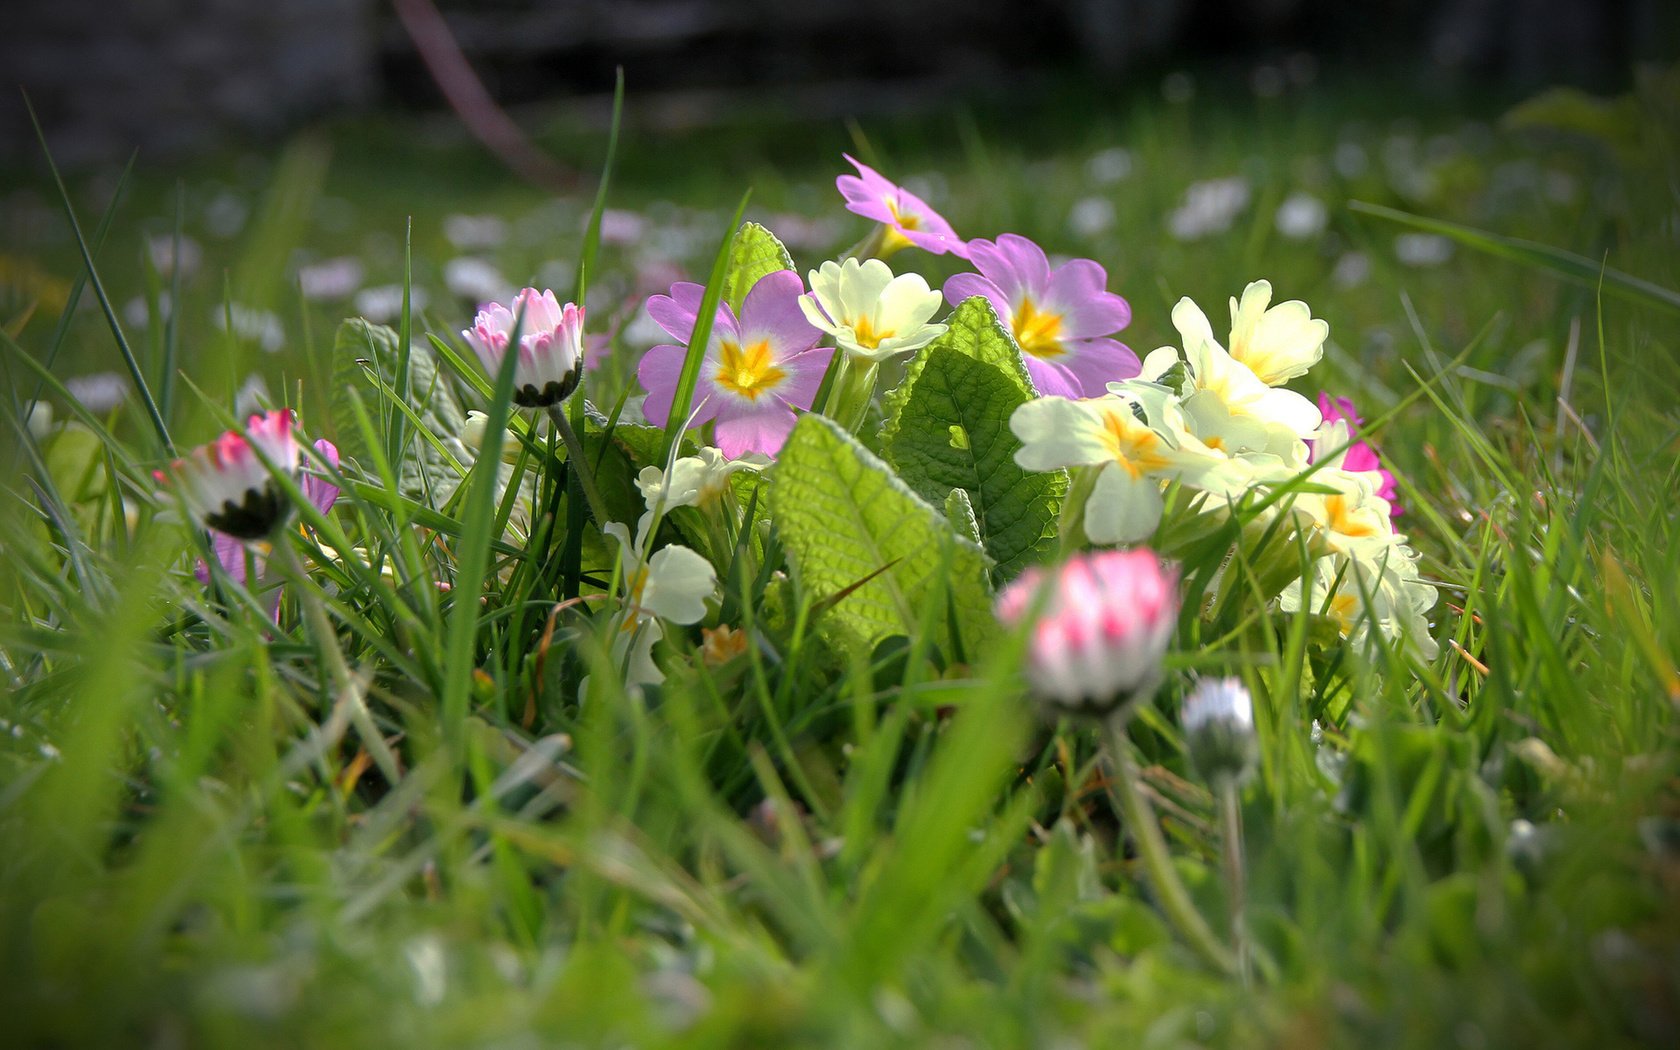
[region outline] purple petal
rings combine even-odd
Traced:
[[[686,343],[691,336],[704,295],[704,286],[691,282],[679,282],[671,286],[671,295],[653,295],[647,300],[646,308],[649,316],[665,330],[673,339]]]
[[[810,409],[829,365],[833,352],[832,348],[819,347],[791,356],[780,363],[788,376],[775,390],[776,396],[793,406],[803,409]]]
[[[1050,270],[1048,258],[1042,248],[1027,238],[1014,234],[1005,233],[999,236],[997,243],[998,253],[1008,260],[1023,289],[1036,298],[1043,298],[1047,293],[1050,283]]]
[[[1107,393],[1107,383],[1135,377],[1141,370],[1141,364],[1136,354],[1118,341],[1110,339],[1092,339],[1065,343],[1066,353],[1055,360],[1063,376],[1076,385],[1080,391],[1075,397],[1097,397]]]
[[[1029,374],[1041,395],[1074,398],[1084,397],[1079,379],[1060,362],[1025,354],[1024,361]]]
[[[990,301],[994,309],[1007,325],[1012,315],[1010,300],[1000,287],[987,277],[972,273],[963,273],[951,276],[945,284],[943,291],[946,299],[953,309],[969,298],[979,296]]]
[[[808,349],[818,341],[822,332],[810,324],[799,304],[799,299],[804,293],[804,285],[798,275],[790,270],[779,270],[766,275],[754,284],[743,301],[740,322],[742,343],[755,343],[762,339],[768,341],[777,359]]]
[[[685,347],[666,344],[651,347],[643,356],[637,367],[638,380],[648,393],[643,405],[644,416],[652,423],[659,426],[666,426],[686,354]],[[711,379],[703,362],[695,392],[696,404],[711,391]],[[710,418],[710,405],[703,407],[697,423]]]
[[[306,473],[302,480],[301,487],[304,494],[320,513],[325,514],[334,506],[340,491],[337,485],[325,477],[312,473]],[[334,471],[339,468],[340,458],[336,446],[326,439],[319,439],[314,444],[314,449],[324,463]]]
[[[1060,311],[1063,316],[1062,336],[1068,339],[1087,339],[1107,336],[1126,327],[1131,321],[1131,308],[1123,298],[1106,290],[1106,273],[1100,265],[1090,260],[1076,259],[1065,264],[1052,273],[1045,299],[1050,308]]]
[[[779,451],[796,421],[796,413],[779,399],[767,398],[755,403],[733,402],[718,414],[714,434],[717,445],[728,458],[736,458],[756,451],[774,457]]]

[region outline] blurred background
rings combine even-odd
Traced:
[[[1029,90],[1046,75],[1082,74],[1118,86],[1188,63],[1314,62],[1336,69],[1381,70],[1430,93],[1464,90],[1518,91],[1558,82],[1608,90],[1624,86],[1634,61],[1670,59],[1680,44],[1680,17],[1672,0],[1054,0],[376,0],[8,0],[0,40],[0,79],[25,86],[63,162],[74,165],[119,160],[137,146],[153,157],[209,148],[236,136],[276,136],[314,118],[391,108],[425,111],[445,104],[424,52],[442,25],[498,103],[516,107],[608,92],[617,65],[640,96],[663,95],[672,120],[701,120],[739,96],[774,90],[786,105],[811,118],[911,109],[974,95]],[[34,145],[28,123],[13,94],[0,109],[0,147],[13,157]]]
[[[850,152],[926,198],[967,238],[1021,232],[1055,255],[1096,258],[1135,313],[1124,340],[1142,353],[1172,339],[1171,304],[1188,294],[1211,310],[1259,276],[1331,321],[1330,383],[1381,407],[1407,388],[1417,355],[1474,342],[1475,409],[1509,413],[1526,385],[1563,367],[1568,333],[1595,310],[1593,281],[1571,283],[1466,249],[1464,242],[1348,207],[1357,200],[1562,249],[1680,288],[1680,216],[1673,146],[1680,134],[1680,3],[1666,0],[715,0],[7,0],[0,8],[0,327],[68,383],[68,398],[120,420],[135,391],[111,344],[114,318],[152,380],[190,376],[178,408],[198,413],[202,395],[233,411],[335,388],[334,336],[349,315],[394,325],[409,283],[418,332],[457,333],[479,304],[530,283],[568,293],[607,148],[615,70],[625,71],[622,135],[588,305],[597,361],[590,397],[635,411],[634,363],[662,335],[641,307],[647,296],[706,273],[736,203],[750,189],[749,217],[771,227],[804,271],[858,240],[868,224],[843,210],[833,184]],[[82,254],[14,83],[27,90],[57,160],[110,307],[82,282]],[[940,284],[961,264],[909,252],[894,261]]]

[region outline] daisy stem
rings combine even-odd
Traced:
[[[1171,856],[1152,808],[1143,794],[1139,782],[1139,771],[1131,755],[1131,745],[1125,734],[1125,718],[1113,718],[1106,723],[1107,741],[1114,770],[1114,783],[1125,824],[1135,843],[1160,906],[1188,944],[1209,964],[1228,974],[1237,972],[1237,962],[1200,915],[1173,866]]]
[[[587,462],[587,456],[579,435],[574,430],[566,416],[563,404],[548,406],[547,412],[566,446],[571,475],[576,477],[592,514],[599,525],[604,525],[610,521],[603,501],[595,484],[595,480]]]
[[[336,631],[318,594],[311,584],[290,536],[276,538],[274,549],[308,622],[337,693],[337,703],[343,706],[368,752],[390,785],[396,785],[402,778],[399,763],[373,719],[366,705],[362,686],[348,666],[338,643]]]
[[[1245,916],[1245,868],[1239,791],[1236,779],[1229,775],[1221,775],[1214,786],[1218,805],[1232,944],[1240,976],[1245,987],[1252,982],[1252,961],[1247,936]]]

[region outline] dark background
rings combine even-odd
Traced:
[[[418,0],[422,12],[436,2],[453,36],[497,103],[516,109],[607,93],[619,65],[639,99],[667,96],[727,108],[732,98],[780,94],[789,106],[818,117],[935,105],[948,98],[1022,91],[1048,77],[1079,77],[1116,86],[1159,79],[1178,65],[1302,61],[1334,69],[1377,70],[1427,91],[1477,92],[1505,97],[1557,82],[1608,91],[1622,88],[1635,61],[1672,59],[1680,49],[1680,3],[1667,0],[737,0]],[[442,109],[445,102],[394,5],[409,0],[8,0],[0,20],[0,78],[28,91],[61,160],[75,167],[109,163],[139,147],[153,157],[192,153],[232,141],[271,140],[312,119],[376,111]],[[17,94],[0,102],[0,166],[12,167],[33,152],[32,132]]]

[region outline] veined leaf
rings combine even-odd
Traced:
[[[962,301],[946,320],[947,331],[911,360],[902,383],[882,396],[886,421],[881,434],[883,446],[890,444],[902,418],[904,406],[917,379],[926,368],[930,356],[940,348],[949,349],[999,368],[1029,398],[1038,395],[1015,342],[985,297],[974,296]]]
[[[952,601],[967,650],[978,651],[996,630],[987,575],[989,560],[980,547],[957,534],[941,510],[918,497],[882,462],[836,424],[816,414],[801,417],[777,459],[770,495],[773,517],[808,594],[819,599],[839,592],[879,572],[836,604],[828,615],[862,644],[870,645],[891,634],[917,631],[925,603]]]
[[[738,316],[747,293],[758,280],[770,273],[794,268],[793,260],[781,242],[765,226],[748,221],[740,226],[732,241],[722,298]]]
[[[996,577],[1007,581],[1028,564],[1040,560],[1056,542],[1057,517],[1068,483],[1066,472],[1030,473],[1016,464],[1014,455],[1021,445],[1008,426],[1013,411],[1035,395],[1016,346],[1003,330],[987,301],[978,297],[965,301],[952,316],[952,328],[917,359],[903,384],[889,395],[891,416],[883,435],[883,451],[908,486],[929,502],[946,502],[954,490],[964,491],[981,541],[996,564]]]

